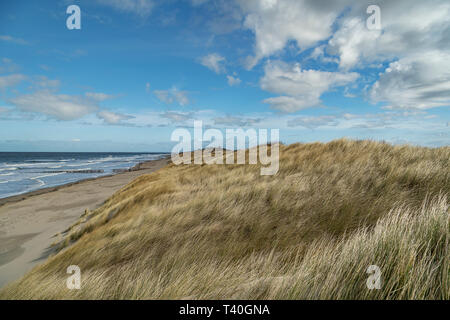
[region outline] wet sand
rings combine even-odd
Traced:
[[[0,288],[6,284],[21,277],[34,266],[47,258],[50,253],[50,246],[55,240],[54,236],[68,228],[84,213],[85,209],[93,210],[101,205],[107,198],[140,175],[150,173],[164,167],[170,159],[162,159],[143,163],[138,166],[135,171],[125,172],[110,176],[89,179],[61,186],[43,189],[21,195],[0,199]]]

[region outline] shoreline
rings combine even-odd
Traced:
[[[94,210],[103,204],[110,196],[141,175],[154,172],[170,163],[170,155],[161,159],[145,161],[123,172],[94,178],[89,178],[57,186],[40,189],[22,194],[0,199],[0,288],[9,283],[18,279],[35,266],[45,261],[51,254],[51,246],[57,239],[56,237],[78,220],[85,210]]]
[[[166,160],[170,159],[170,154],[160,159],[144,161],[139,163],[128,169],[123,169],[123,171],[118,172],[97,177],[93,177],[87,178],[72,182],[65,183],[60,185],[42,188],[2,198],[0,198],[0,207],[4,206],[4,205],[9,203],[13,203],[25,200],[31,197],[48,193],[60,190],[62,188],[64,188],[79,184],[84,182],[96,180],[115,176],[130,172],[146,170],[148,164],[152,164],[156,161]]]

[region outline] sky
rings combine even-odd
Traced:
[[[450,141],[450,2],[446,0],[349,1],[314,0],[88,0],[32,1],[0,1],[0,151],[171,151],[171,133],[177,128],[192,128],[194,120],[201,120],[205,128],[279,129],[282,143],[325,141],[341,138],[369,139],[397,144],[411,144],[431,147],[448,146]],[[72,14],[65,12],[70,5],[79,5],[81,29],[68,29],[66,21]],[[368,10],[368,5],[377,5],[380,12]]]

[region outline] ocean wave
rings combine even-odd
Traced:
[[[72,164],[65,164],[66,167],[78,167],[83,166],[90,165],[93,163],[89,163],[85,162],[84,163]]]
[[[49,159],[41,159],[37,160],[25,160],[26,163],[43,163],[54,162],[67,161],[65,160]]]
[[[8,173],[0,174],[0,176],[6,176],[15,175],[13,174],[15,173],[12,172]]]
[[[41,187],[45,185],[45,182],[41,181],[43,180],[37,179],[31,179],[34,180],[39,183],[39,187]]]
[[[16,170],[19,168],[17,167],[9,167],[7,168],[0,168],[0,171],[3,171]]]
[[[52,176],[60,175],[66,173],[64,172],[59,172],[55,173],[51,173],[35,177],[32,177],[28,179],[34,180],[38,180],[38,179],[47,177]]]
[[[53,165],[56,163],[54,162],[40,162],[38,163],[20,163],[8,164],[5,166],[10,167],[16,167],[20,169],[32,168],[36,168],[37,165],[43,166],[48,165]]]
[[[141,162],[158,159],[164,156],[164,154],[114,154],[110,155],[104,154],[97,157],[94,155],[80,155],[80,157],[56,159],[35,159],[37,158],[26,159],[17,157],[11,161],[4,161],[0,162],[0,181],[1,187],[0,191],[7,192],[8,195],[18,194],[35,190],[46,187],[60,185],[80,180],[86,177],[98,177],[107,174],[125,171],[137,164]],[[0,198],[4,197],[6,193],[0,193]],[[53,175],[58,177],[51,178]]]

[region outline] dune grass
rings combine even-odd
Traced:
[[[5,287],[0,293],[2,299],[343,299],[450,299],[449,238],[450,147],[434,148],[399,146],[369,141],[338,140],[328,143],[280,145],[280,170],[276,176],[260,176],[260,165],[171,165],[151,174],[141,176],[115,194],[94,212],[86,211],[79,221],[67,231],[64,240],[55,244],[60,251],[19,280]],[[82,275],[82,290],[67,290],[66,285],[68,265],[79,265]],[[367,269],[372,264],[381,269],[381,290],[369,290],[366,285]]]

